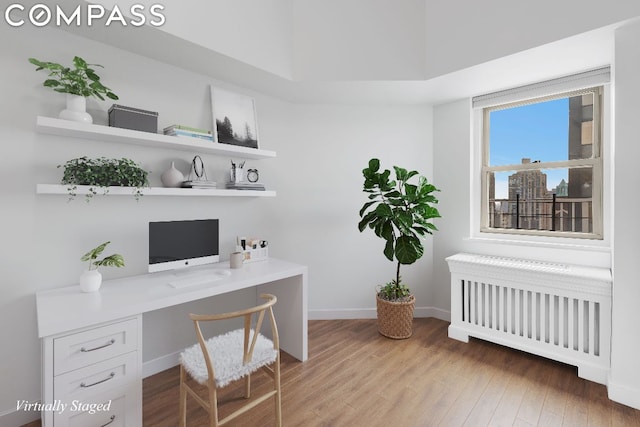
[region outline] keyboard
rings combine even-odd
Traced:
[[[230,276],[229,272],[225,270],[222,270],[214,272],[202,273],[195,275],[191,275],[183,277],[179,277],[171,280],[168,284],[172,287],[177,289],[182,288],[200,285],[217,281]]]

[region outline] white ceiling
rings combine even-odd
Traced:
[[[177,36],[167,31],[149,26],[116,30],[98,25],[68,29],[76,34],[224,81],[245,88],[299,103],[392,104],[439,104],[469,96],[490,92],[602,66],[612,63],[615,29],[625,21],[603,27],[524,50],[429,78],[405,80],[406,74],[395,81],[386,69],[385,80],[340,80],[339,73],[328,79],[309,78],[295,80],[283,73],[273,72],[260,67],[219,52],[203,43]],[[283,31],[276,35],[282,40],[286,35]],[[465,63],[457,59],[450,52],[449,56],[459,63]],[[341,67],[339,62],[328,65],[332,67]],[[277,0],[280,3],[299,0]],[[446,64],[435,68],[446,69]],[[404,0],[418,2],[424,0]],[[382,30],[380,37],[386,36]],[[482,56],[475,55],[476,60]]]

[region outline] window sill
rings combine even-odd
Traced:
[[[588,240],[588,245],[586,239],[572,239],[552,237],[527,236],[517,235],[519,236],[500,235],[489,233],[480,233],[482,235],[465,238],[464,241],[474,243],[495,245],[508,245],[524,247],[533,247],[565,250],[580,251],[599,252],[605,254],[611,254],[611,248],[606,241],[598,240]]]

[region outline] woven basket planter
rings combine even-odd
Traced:
[[[412,327],[415,302],[415,297],[411,295],[409,301],[397,302],[388,301],[376,296],[377,304],[377,316],[378,330],[380,334],[386,337],[394,339],[404,339],[409,338],[412,334]]]

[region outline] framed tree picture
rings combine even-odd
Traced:
[[[258,148],[258,134],[255,101],[253,98],[221,89],[211,86],[211,98],[214,132],[213,131],[214,142],[252,148]]]

